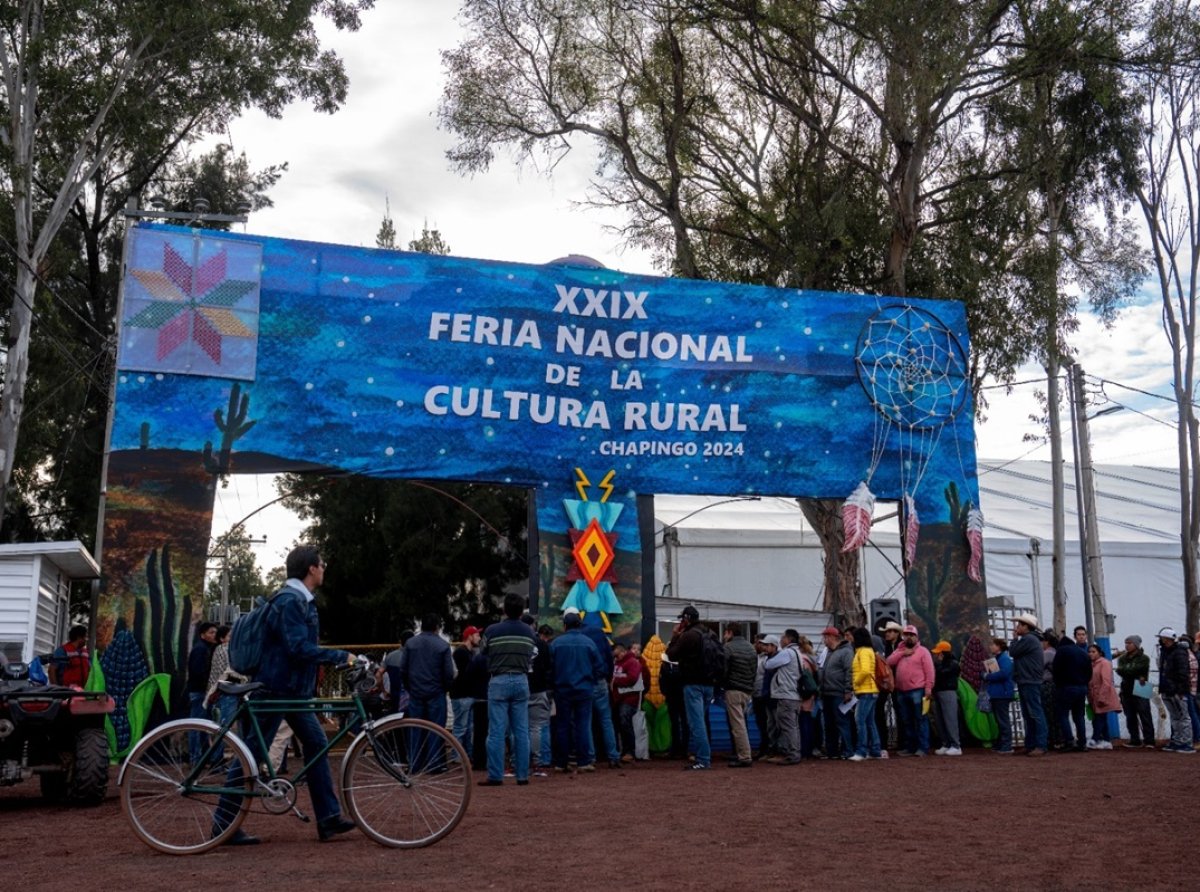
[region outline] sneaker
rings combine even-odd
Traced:
[[[993,754],[1004,755],[1014,755],[1014,750],[1010,748],[1008,749],[992,749]]]
[[[532,772],[532,776],[536,778],[546,778],[550,776],[547,770],[541,768],[537,768]],[[561,770],[565,772],[565,768]]]
[[[1096,748],[1102,750],[1113,750],[1113,744],[1109,741],[1098,741]]]
[[[595,772],[596,768],[594,763],[590,763],[578,766],[578,772],[586,772],[590,773]]]
[[[708,770],[709,766],[697,761],[690,763],[683,768],[684,771],[697,771]]]
[[[874,758],[885,759],[885,760],[889,758],[889,754],[887,750],[882,750],[878,757],[871,757]]]
[[[944,755],[949,756],[962,756],[962,751],[960,747],[950,747],[945,749]]]
[[[858,754],[854,754],[856,755],[850,756],[848,761],[855,762],[861,762],[866,760],[865,756]]]
[[[916,757],[927,757],[929,754],[925,751],[919,751],[919,750],[911,754]]]
[[[949,748],[942,746],[944,747],[940,747],[934,751],[934,755],[943,756],[947,754]]]
[[[1088,739],[1086,745],[1087,749],[1091,750],[1100,748],[1097,740]]]

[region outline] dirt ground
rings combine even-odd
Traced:
[[[155,853],[135,838],[121,811],[114,782],[102,806],[68,811],[41,804],[35,781],[0,790],[0,860],[14,890],[61,890],[64,884],[105,890],[286,889],[290,892],[360,888],[455,889],[677,889],[822,887],[836,889],[1146,889],[1187,887],[1193,837],[1169,828],[1189,826],[1184,816],[1200,794],[1200,753],[1187,757],[1147,749],[1027,757],[969,751],[961,758],[892,759],[876,763],[813,762],[791,767],[758,764],[751,770],[729,770],[719,759],[708,773],[680,771],[680,763],[665,761],[587,775],[534,779],[528,787],[475,788],[467,815],[452,835],[430,848],[414,851],[387,850],[356,833],[319,845],[314,828],[293,817],[251,813],[244,827],[265,840],[262,845],[181,858]]]

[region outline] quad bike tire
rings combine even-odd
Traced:
[[[73,802],[83,805],[97,805],[103,801],[107,792],[109,772],[109,751],[107,737],[103,728],[82,728],[77,732],[73,768],[67,775],[68,798]]]
[[[107,794],[109,764],[107,738],[102,728],[83,728],[76,732],[74,752],[65,758],[65,771],[40,774],[41,795],[51,802],[67,802],[80,805],[99,805]]]

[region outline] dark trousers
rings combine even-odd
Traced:
[[[555,750],[556,767],[565,769],[573,753],[579,767],[592,763],[588,738],[591,731],[592,695],[589,691],[556,693],[555,698],[557,718],[556,731],[557,746]]]
[[[843,701],[840,695],[822,695],[822,707],[825,736],[825,755],[830,758],[849,756],[854,752],[853,712],[843,713],[839,708]]]
[[[1057,688],[1055,694],[1055,706],[1063,747],[1068,748],[1072,747],[1082,749],[1086,747],[1087,736],[1085,718],[1086,686],[1072,685]],[[1074,735],[1072,731],[1072,721],[1074,725]]]
[[[472,706],[474,733],[473,744],[471,748],[471,760],[472,768],[477,771],[487,771],[487,751],[486,746],[489,726],[488,715],[488,702],[486,698],[475,700]]]
[[[1155,741],[1155,734],[1150,699],[1138,697],[1131,693],[1121,695],[1121,701],[1125,715],[1130,744],[1135,746],[1145,744],[1153,745]]]
[[[618,726],[621,754],[624,755],[635,756],[635,739],[633,723],[633,717],[639,708],[637,703],[619,702],[617,706],[618,712]]]
[[[328,739],[316,715],[310,712],[261,715],[259,722],[265,744],[269,747],[281,722],[286,719],[296,738],[300,741],[305,762],[309,764],[327,743]],[[340,813],[340,805],[333,786],[332,776],[327,755],[323,755],[307,770],[306,777],[315,817],[318,823],[337,817]],[[221,796],[214,815],[214,830],[226,827],[242,801],[239,797]],[[260,751],[258,736],[244,727],[242,737],[249,747],[259,765],[267,761],[267,753]],[[230,787],[240,787],[242,779],[240,761],[236,759],[231,763],[225,784]]]
[[[421,698],[411,695],[406,716],[410,718],[427,720],[441,727],[446,727],[448,717],[446,696],[444,693],[433,697]]]
[[[814,721],[812,712],[802,710],[799,715],[799,722],[801,745],[801,756],[805,759],[811,759],[813,756],[814,744]]]
[[[671,758],[685,758],[688,751],[689,731],[682,687],[665,695],[672,732],[670,754]]]
[[[752,697],[752,707],[756,725],[758,729],[760,738],[758,756],[764,756],[771,752],[772,746],[770,726],[770,720],[768,716],[768,710],[769,698],[760,696]]]

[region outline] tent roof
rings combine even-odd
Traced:
[[[1094,465],[1100,539],[1107,554],[1119,551],[1122,545],[1158,547],[1178,551],[1178,473],[1176,469],[1123,465]],[[738,531],[756,532],[756,539],[778,539],[778,545],[816,545],[817,539],[794,499],[767,496],[760,499],[661,495],[654,500],[657,526],[676,526],[681,538],[694,546],[727,541]],[[1052,542],[1050,463],[1041,461],[978,461],[981,505],[986,521],[985,540],[995,543],[1005,539],[1019,540],[1023,549],[1031,538]],[[1074,467],[1067,463],[1065,471],[1066,485],[1067,541],[1078,541],[1077,502]],[[875,516],[878,524],[871,538],[884,541],[898,539],[899,522],[882,520],[898,510],[895,502],[877,502]]]

